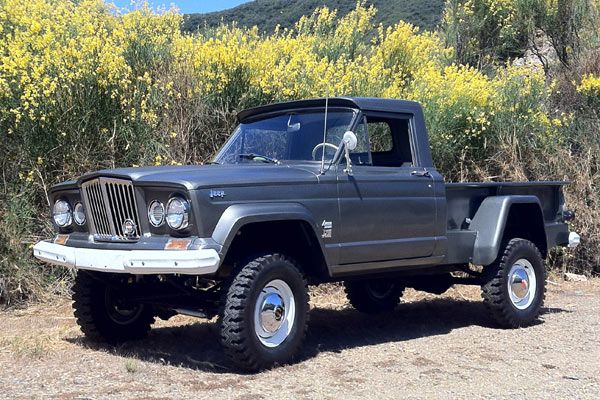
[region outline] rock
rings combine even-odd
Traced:
[[[564,278],[566,281],[575,282],[584,282],[588,280],[586,276],[584,275],[577,274],[573,273],[566,273],[564,274]]]
[[[547,68],[551,64],[557,62],[558,58],[556,52],[550,40],[542,31],[537,30],[532,41],[530,39],[523,57],[516,58],[513,62],[513,65],[519,67],[528,67],[534,70]]]

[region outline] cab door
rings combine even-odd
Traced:
[[[367,116],[367,119],[355,130],[357,135],[369,135],[369,155],[364,155],[364,148],[351,157],[355,162],[350,173],[344,169],[346,162],[342,160],[338,169],[338,190],[341,228],[340,236],[339,265],[347,265],[365,263],[375,263],[390,264],[390,261],[422,258],[432,256],[436,244],[437,224],[437,205],[434,189],[433,175],[426,169],[415,166],[412,155],[410,118],[395,118],[385,115]]]
[[[435,230],[436,204],[431,176],[427,174],[414,174],[414,168],[402,167],[398,168],[370,166],[355,166],[351,176],[341,170],[338,176],[338,185],[342,236],[340,247],[339,264],[348,264],[428,257],[432,255],[436,240]]]

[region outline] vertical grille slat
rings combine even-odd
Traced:
[[[132,209],[132,216],[137,226],[140,226],[138,216],[137,203],[135,199],[135,194],[132,187],[131,186],[127,188],[127,190],[130,194],[130,199],[133,206]]]
[[[82,183],[82,189],[84,206],[88,213],[90,220],[90,230],[97,240],[114,241],[129,241],[138,240],[141,234],[135,198],[135,192],[131,181],[101,177]],[[136,228],[134,233],[127,235],[124,229],[124,223],[129,220],[134,224]]]
[[[101,196],[99,196],[98,188],[96,183],[89,185],[90,196],[95,212],[95,218],[96,216],[95,224],[97,229],[97,233],[104,235],[108,235],[109,231],[108,227],[104,224],[104,218],[103,214],[104,206]]]
[[[102,231],[99,233],[106,235],[110,234],[110,228],[109,224],[107,220],[106,211],[106,207],[101,191],[100,185],[93,185],[94,196],[98,206],[100,221],[100,226],[102,227]]]
[[[95,224],[98,231],[98,233],[102,234],[105,230],[105,229],[102,224],[101,212],[99,206],[99,204],[94,185],[90,186],[88,190],[89,190],[90,198],[93,205],[95,217]]]
[[[125,221],[128,218],[125,213],[123,209],[123,201],[120,195],[120,192],[122,187],[113,185],[113,195],[115,200],[117,212],[121,221]],[[124,232],[122,230],[122,226],[119,226],[118,231],[122,235],[124,235]]]
[[[133,210],[133,205],[131,201],[131,199],[128,192],[128,188],[123,188],[122,193],[125,200],[124,203],[126,206],[127,213],[129,218],[133,219],[135,221]]]
[[[98,200],[100,213],[101,218],[104,231],[103,234],[110,234],[111,231],[106,210],[106,205],[100,185],[96,185],[94,188],[97,200]]]
[[[120,208],[121,201],[118,197],[116,188],[117,186],[111,183],[107,183],[106,186],[108,190],[109,194],[109,198],[111,202],[111,210],[113,210],[113,219],[117,236],[124,236],[124,232],[122,230],[122,222],[126,219]]]
[[[121,211],[123,214],[123,218],[127,219],[131,219],[133,220],[127,211],[128,210],[128,206],[127,201],[124,195],[124,192],[125,188],[123,187],[119,187],[118,190],[118,197],[120,201],[121,206]]]
[[[90,187],[92,192],[92,198],[94,202],[97,212],[98,219],[97,221],[97,225],[99,229],[98,232],[100,234],[105,235],[109,234],[109,230],[105,223],[104,218],[103,212],[104,208],[103,200],[99,194],[98,188],[96,184],[95,184]]]
[[[122,220],[130,219],[135,222],[135,220],[129,216],[127,212],[126,213],[127,208],[127,205],[122,193],[123,193],[124,188],[123,186],[119,186],[115,188],[117,189],[115,194],[119,204],[118,208],[119,212],[122,216]]]

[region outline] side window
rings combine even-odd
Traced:
[[[368,126],[370,147],[372,152],[387,152],[392,151],[393,147],[392,132],[390,126],[387,122],[369,122]]]
[[[371,156],[371,152],[369,140],[369,133],[367,124],[366,119],[362,119],[364,120],[357,126],[355,133],[357,137],[357,146],[351,153],[351,158],[353,163],[359,165],[372,165]]]
[[[367,127],[371,152],[371,157],[372,165],[377,166],[400,167],[413,165],[413,158],[411,149],[410,134],[410,119],[379,113],[372,115],[367,115]]]

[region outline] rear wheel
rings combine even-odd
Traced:
[[[121,283],[117,281],[113,285],[109,285],[106,281],[97,279],[90,273],[83,271],[78,271],[72,295],[74,314],[78,324],[87,338],[98,341],[119,342],[143,338],[147,335],[154,321],[153,310],[148,305],[130,303],[122,299],[117,288]]]
[[[243,369],[254,371],[291,362],[296,356],[303,342],[308,320],[308,294],[306,281],[293,260],[281,254],[269,254],[257,258],[245,265],[235,277],[225,295],[221,321],[221,341],[226,352],[237,366]]]
[[[370,280],[348,281],[344,282],[347,297],[353,307],[362,312],[369,313],[374,313],[390,311],[394,309],[398,304],[405,288],[403,285],[392,280],[376,279],[378,280]]]
[[[486,281],[482,288],[482,294],[485,304],[496,322],[502,327],[513,328],[529,325],[535,321],[539,315],[545,296],[545,287],[546,273],[543,259],[537,247],[530,241],[523,239],[512,239],[506,246],[498,260],[493,264],[485,268]]]

